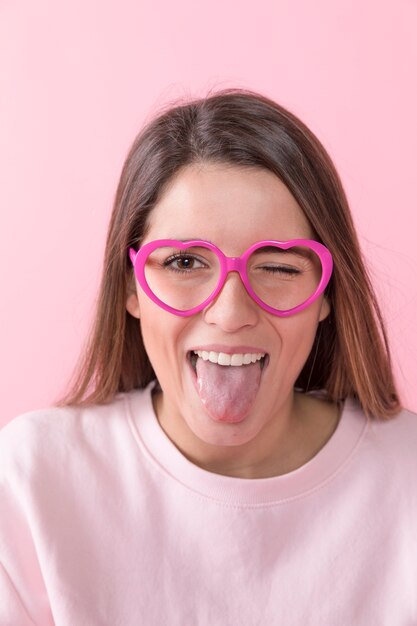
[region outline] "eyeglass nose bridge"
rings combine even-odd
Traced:
[[[243,262],[241,257],[225,257],[226,263],[226,276],[230,271],[235,271],[241,274],[241,272],[244,266],[244,262]]]
[[[254,300],[248,281],[245,270],[246,260],[246,255],[245,255],[241,257],[227,257],[223,256],[224,267],[222,276],[218,288],[213,295],[213,299],[217,297],[219,293],[223,288],[225,284],[230,272],[236,272],[238,273],[248,295]]]

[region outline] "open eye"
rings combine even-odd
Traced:
[[[189,254],[183,253],[173,255],[167,259],[163,263],[164,267],[179,272],[185,272],[190,271],[194,269],[199,269],[205,267],[204,263],[194,256]]]

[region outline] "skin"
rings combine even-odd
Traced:
[[[190,317],[179,317],[163,310],[145,295],[133,275],[126,304],[127,310],[140,321],[144,345],[163,392],[153,395],[153,405],[158,421],[168,437],[191,462],[214,473],[243,478],[261,478],[285,474],[303,465],[316,455],[335,431],[340,416],[337,406],[294,391],[294,384],[311,350],[318,324],[331,312],[328,301],[322,296],[301,312],[285,318],[278,317],[265,311],[250,298],[238,274],[234,272],[229,275],[221,292],[205,309]],[[211,240],[228,256],[239,256],[254,242],[267,239],[285,240],[299,238],[315,238],[310,224],[289,190],[274,174],[267,170],[219,164],[194,164],[181,169],[167,187],[149,217],[149,229],[143,243],[161,238],[183,239],[194,238]],[[263,373],[260,389],[251,411],[240,424],[217,423],[209,417],[194,388],[186,355],[194,346],[212,344],[264,346],[271,360]]]

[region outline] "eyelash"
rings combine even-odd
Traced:
[[[271,267],[265,266],[263,269],[271,273],[283,273],[289,275],[297,275],[301,273],[300,270],[294,269],[296,268],[284,267]]]

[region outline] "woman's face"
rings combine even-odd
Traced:
[[[127,301],[127,310],[140,320],[141,330],[146,350],[163,392],[153,403],[159,420],[171,439],[192,456],[215,450],[212,446],[244,446],[248,449],[260,445],[288,425],[294,401],[294,384],[310,352],[319,322],[329,314],[329,306],[323,295],[301,312],[288,317],[278,317],[265,311],[252,300],[236,272],[232,272],[215,300],[200,312],[189,317],[180,317],[162,309],[143,292],[137,282]],[[312,239],[314,235],[307,219],[294,198],[284,184],[268,170],[217,164],[195,164],[183,168],[170,183],[149,216],[150,227],[142,244],[157,239],[198,239],[211,241],[227,256],[239,256],[254,243],[263,240]],[[207,409],[203,394],[212,388],[214,396],[223,384],[230,387],[242,386],[239,395],[251,394],[249,413],[234,422],[214,416]],[[189,358],[189,351],[200,350],[234,353],[268,353],[263,370],[259,365],[237,367],[213,365],[208,375],[207,365],[200,370],[203,390],[200,395],[196,373]],[[252,367],[253,373],[245,372],[240,368]],[[237,376],[233,381],[226,377]]]

